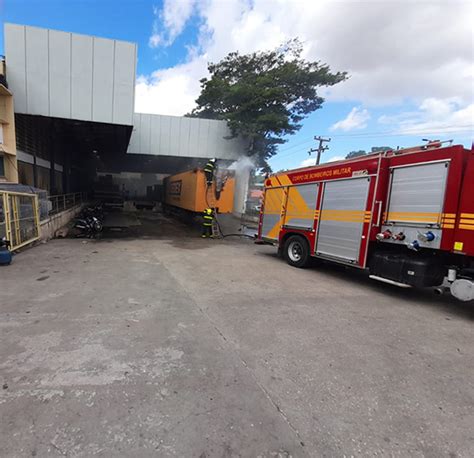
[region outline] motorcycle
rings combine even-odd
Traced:
[[[103,225],[100,219],[95,216],[87,216],[76,219],[73,227],[79,230],[81,232],[76,236],[80,237],[97,238],[103,229]]]

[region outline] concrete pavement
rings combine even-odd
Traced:
[[[72,456],[76,455],[228,457],[317,456],[472,456],[474,452],[474,380],[474,306],[421,291],[401,290],[369,280],[359,273],[324,264],[307,270],[292,269],[275,256],[275,249],[238,240],[213,241],[200,239],[189,229],[163,217],[143,218],[138,238],[119,238],[96,241],[58,240],[19,253],[11,266],[0,270],[0,436],[1,456]]]

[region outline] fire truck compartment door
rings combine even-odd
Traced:
[[[316,254],[339,258],[351,262],[358,262],[366,211],[370,178],[365,177],[345,180],[331,181],[325,183],[318,228],[318,235],[316,245]]]
[[[281,223],[282,205],[284,197],[285,197],[284,188],[271,188],[266,190],[265,193],[262,224],[262,229],[261,233],[263,238],[275,240],[278,240]]]
[[[310,230],[313,228],[314,224],[315,212],[317,196],[319,188],[319,183],[317,184],[309,184],[293,186],[289,187],[286,208],[284,225],[289,227]]]
[[[435,162],[437,163],[404,166],[391,169],[391,182],[389,204],[386,221],[390,223],[407,224],[435,225],[440,223],[443,208],[448,167],[449,162]]]

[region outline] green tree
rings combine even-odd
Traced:
[[[380,146],[376,147],[372,147],[371,150],[372,153],[388,151],[393,150],[393,148],[388,146]]]
[[[294,133],[301,128],[300,122],[310,113],[320,108],[325,100],[317,94],[318,87],[331,86],[345,80],[348,75],[344,72],[332,73],[328,65],[320,62],[310,62],[302,58],[302,44],[297,38],[272,51],[256,52],[244,55],[234,51],[217,63],[210,63],[208,67],[210,78],[201,79],[201,93],[196,101],[197,106],[189,116],[223,120],[227,121],[233,137],[240,135],[247,139],[249,143],[247,154],[253,156],[258,166],[270,171],[267,160],[276,153],[277,146],[285,142],[283,136]]]
[[[345,159],[349,159],[358,157],[362,156],[367,155],[366,151],[364,150],[359,150],[357,151],[352,151],[347,154],[345,158]]]
[[[345,159],[349,159],[358,157],[373,153],[388,151],[393,149],[393,148],[386,146],[378,146],[376,147],[372,147],[370,153],[368,153],[364,150],[351,151],[346,155]]]

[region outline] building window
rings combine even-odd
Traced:
[[[3,124],[0,124],[0,144],[3,144],[4,143],[3,134]]]
[[[0,154],[0,177],[4,177],[5,175],[4,160],[4,156]]]

